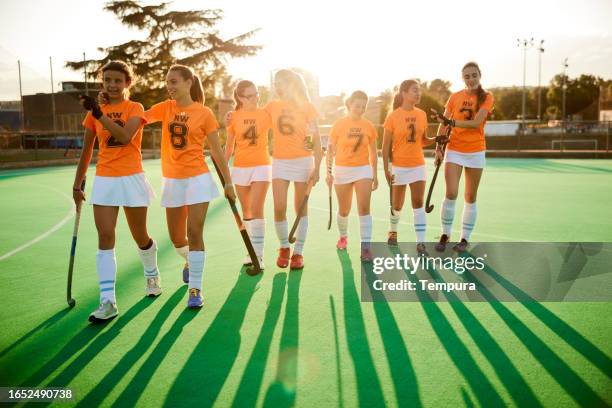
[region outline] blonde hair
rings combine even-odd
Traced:
[[[310,101],[308,91],[303,77],[298,73],[294,71],[286,69],[281,69],[275,73],[275,81],[282,81],[286,86],[286,92],[281,98],[294,103],[298,108]]]

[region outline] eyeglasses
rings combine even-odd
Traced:
[[[257,91],[256,93],[249,95],[242,95],[243,98],[250,100],[254,98],[259,96],[259,94]]]

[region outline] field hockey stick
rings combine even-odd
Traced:
[[[261,273],[262,271],[259,261],[245,226],[241,218],[234,200],[226,197],[230,205],[235,220],[248,253],[254,267],[246,269],[248,275],[255,276]],[[223,186],[225,186],[225,180],[216,162],[211,155],[211,159],[218,175]]]
[[[389,197],[390,215],[393,216],[393,198],[392,181],[388,180],[387,179],[387,183],[389,188]],[[388,173],[392,175],[392,152],[390,149],[389,153],[388,169]],[[392,147],[389,148],[391,149]]]
[[[434,205],[430,203],[433,190],[437,177],[439,170],[443,160],[441,160],[437,163],[434,174],[431,184],[430,184],[426,201],[425,209],[426,213],[430,213],[434,209]],[[447,141],[441,144],[442,150],[442,157],[444,155],[452,127],[449,125],[446,132]]]
[[[289,234],[288,241],[293,244],[296,240],[295,234],[300,220],[303,213],[307,205],[310,193],[313,186],[313,182],[311,178],[308,182],[305,195],[301,203],[295,220]]]
[[[76,303],[75,299],[72,298],[72,280],[77,238],[80,221],[81,209],[82,201],[76,208],[75,220],[71,245],[69,265],[68,273],[67,286],[67,302],[70,308],[74,307]],[[84,178],[81,184],[81,191],[84,191],[86,182],[86,179]]]

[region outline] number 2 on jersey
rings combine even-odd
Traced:
[[[111,148],[114,147],[122,147],[126,145],[120,142],[111,134],[109,138],[107,140],[107,147]],[[125,123],[121,120],[117,119],[113,122],[122,127],[125,127]]]

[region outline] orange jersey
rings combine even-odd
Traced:
[[[162,137],[161,148],[162,176],[169,178],[187,178],[199,175],[209,171],[204,158],[204,147],[206,136],[218,129],[219,125],[212,112],[208,107],[196,102],[186,107],[178,107],[175,101],[170,99],[154,105],[145,114],[146,123],[162,122]]]
[[[453,127],[448,148],[452,150],[464,153],[468,153],[482,151],[486,149],[484,130],[486,118],[477,129]],[[456,120],[472,120],[477,114],[476,110],[477,98],[476,94],[469,93],[465,90],[451,94],[445,108],[449,113],[449,117]],[[481,104],[480,109],[485,109],[490,113],[493,109],[494,97],[488,92],[485,101]]]
[[[400,107],[391,112],[387,117],[384,123],[384,129],[392,134],[392,164],[401,167],[413,167],[425,164],[423,149],[423,138],[425,137],[427,129],[427,116],[424,111],[416,107],[409,111]]]
[[[231,122],[227,128],[228,133],[235,135],[235,145],[233,165],[237,167],[250,167],[270,164],[270,157],[268,151],[268,132],[271,127],[271,120],[269,115],[264,109],[258,109],[251,111],[238,110],[233,112]]]
[[[366,119],[362,118],[355,120],[347,116],[336,121],[331,130],[329,138],[331,144],[335,145],[336,149],[336,164],[340,166],[363,166],[369,164],[369,144],[377,139],[377,134],[374,125]]]
[[[123,144],[116,140],[100,121],[96,120],[90,112],[88,112],[83,122],[84,127],[91,130],[96,136],[98,140],[99,150],[96,168],[96,175],[102,176],[117,177],[130,175],[143,172],[141,151],[142,131],[144,124],[144,111],[143,106],[139,103],[128,100],[125,100],[117,104],[106,104],[101,106],[102,113],[124,128],[128,120],[133,117],[137,117],[141,118],[141,124],[131,140],[128,144]]]
[[[279,159],[293,159],[312,155],[312,151],[309,147],[308,138],[308,125],[319,117],[315,107],[307,101],[301,108],[297,108],[289,102],[280,100],[276,100],[268,103],[264,108],[269,114],[271,118],[274,141],[273,157]]]

